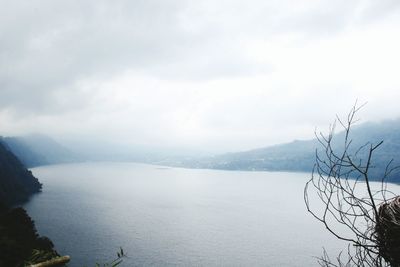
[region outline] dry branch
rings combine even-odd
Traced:
[[[70,256],[60,256],[62,257],[57,257],[47,261],[40,263],[32,265],[29,266],[31,267],[50,267],[62,265],[68,263],[70,260]]]

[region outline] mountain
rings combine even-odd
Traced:
[[[61,145],[54,140],[47,136],[38,134],[33,134],[35,135],[31,135],[20,137],[5,137],[0,140],[4,144],[19,158],[26,167],[33,167],[43,165],[62,163],[74,162],[79,160],[79,156],[78,156]]]
[[[194,159],[185,161],[181,164],[186,167],[233,170],[259,170],[278,171],[282,170],[299,171],[308,171],[313,165],[316,143],[314,140],[302,141],[297,141],[297,140],[290,143],[271,146],[247,151],[223,154],[210,157],[204,157],[200,159]]]
[[[192,168],[202,168],[232,170],[248,170],[271,171],[293,171],[310,172],[314,166],[315,158],[315,152],[317,149],[321,150],[321,146],[316,139],[310,140],[297,140],[292,142],[263,148],[240,152],[218,155],[211,157],[204,157],[200,159],[191,159],[174,165]],[[380,180],[388,162],[393,159],[393,166],[400,166],[400,119],[380,122],[370,122],[358,125],[353,127],[350,136],[352,143],[350,151],[354,153],[360,147],[369,142],[377,143],[383,140],[383,144],[375,151],[372,160],[373,166],[370,170],[370,175],[373,180]],[[340,151],[344,134],[343,132],[339,132],[334,138],[333,146]],[[389,179],[389,181],[400,183],[400,172],[395,172]],[[365,151],[359,154],[360,158],[365,158],[366,154]]]
[[[11,151],[9,147],[4,142],[0,142],[0,266],[26,266],[31,263],[37,263],[60,255],[54,249],[54,245],[48,237],[40,236],[37,232],[34,222],[29,216],[24,209],[20,207],[16,208],[10,208],[27,200],[33,194],[41,190],[42,185]]]
[[[45,165],[49,164],[49,163],[45,156],[41,155],[34,151],[32,149],[22,138],[16,137],[5,137],[1,139],[0,138],[0,142],[2,142],[9,150],[13,152],[13,154],[17,156],[26,167],[32,167],[41,165]]]
[[[27,200],[31,194],[35,193],[40,191],[42,186],[37,179],[33,176],[31,172],[24,167],[24,166],[19,160],[4,144],[0,143],[0,203],[4,206],[8,206],[16,204]]]

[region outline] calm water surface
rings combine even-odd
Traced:
[[[39,232],[52,238],[59,253],[70,255],[73,261],[67,266],[94,266],[95,262],[113,259],[119,247],[122,246],[128,256],[122,266],[317,266],[315,257],[321,254],[323,246],[335,255],[344,245],[329,235],[306,211],[303,201],[303,187],[310,174],[298,173],[258,172],[243,172],[165,168],[149,165],[129,163],[82,163],[39,167],[32,170],[34,174],[44,185],[42,193],[36,195],[24,206],[35,221]]]

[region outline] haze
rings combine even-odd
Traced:
[[[236,1],[207,1],[152,0],[134,1],[49,1],[0,1],[0,135],[22,135],[33,132],[45,133],[59,140],[104,140],[133,145],[224,152],[254,148],[297,139],[312,138],[315,126],[324,127],[330,123],[336,114],[346,114],[356,99],[369,103],[361,114],[365,121],[399,118],[400,80],[398,66],[400,59],[400,2],[395,0],[365,1],[264,1],[258,0]]]

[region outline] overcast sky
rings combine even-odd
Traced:
[[[49,1],[22,0],[0,1],[0,135],[20,135],[32,132],[41,132],[57,138],[89,138],[116,140],[121,143],[199,149],[217,152],[240,150],[313,137],[314,128],[327,126],[337,114],[345,114],[356,100],[369,103],[360,114],[363,121],[400,118],[400,0],[337,0],[333,1],[263,0],[207,0],[197,1],[163,0],[89,1],[85,0]]]

